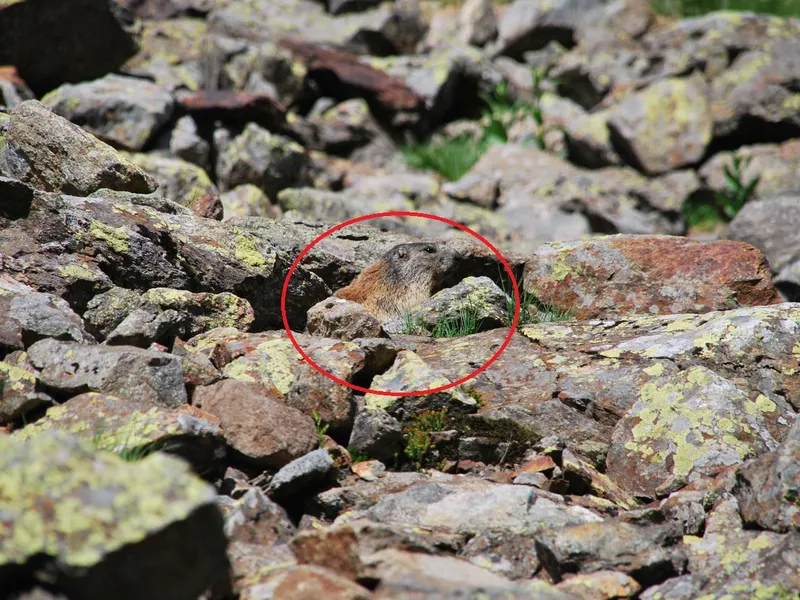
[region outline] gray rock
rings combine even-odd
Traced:
[[[162,344],[166,346],[170,345],[176,335],[185,325],[187,318],[176,311],[170,310],[161,312],[141,309],[136,309],[125,317],[122,322],[109,333],[104,341],[106,345],[119,346],[123,345],[147,348],[154,343]]]
[[[137,49],[130,27],[132,19],[120,5],[102,0],[77,0],[68,4],[53,0],[43,3],[27,0],[22,2],[4,3],[0,9],[0,30],[6,32],[0,54],[0,64],[15,65],[23,78],[38,95],[51,90],[66,82],[87,81],[117,70],[125,61],[133,56]],[[49,52],[43,53],[32,50],[47,47]]]
[[[45,406],[53,403],[53,399],[38,388],[38,381],[35,370],[30,364],[24,352],[16,351],[6,355],[4,360],[0,362],[0,425],[4,425],[22,417]]]
[[[207,171],[210,167],[210,143],[199,135],[196,121],[189,115],[184,115],[177,120],[168,137],[168,151],[174,156],[196,165]]]
[[[26,218],[29,214],[31,205],[34,195],[34,188],[18,180],[6,177],[0,176],[0,198],[2,198],[0,205],[0,218],[5,217],[11,219]]]
[[[117,347],[88,346],[82,344],[45,339],[35,343],[28,350],[28,356],[32,366],[41,371],[38,375],[41,385],[58,393],[73,396],[83,392],[92,391],[123,395],[129,398],[149,402],[169,408],[175,408],[187,402],[187,396],[183,378],[183,367],[179,358],[169,354],[125,346]]]
[[[460,28],[458,37],[461,42],[476,46],[483,46],[494,39],[498,32],[497,23],[491,0],[467,0],[463,5],[458,19]]]
[[[148,175],[126,160],[112,148],[65,119],[53,113],[34,99],[20,103],[11,113],[6,132],[0,131],[0,139],[4,140],[0,152],[0,174],[18,179],[44,191],[55,191],[85,197],[101,188],[147,194],[155,191],[157,185]],[[69,164],[70,169],[62,169],[62,164]]]
[[[574,573],[588,573],[603,570],[618,570],[631,576],[644,586],[659,583],[668,577],[681,574],[686,563],[686,556],[680,544],[681,534],[679,529],[671,525],[661,525],[642,527],[616,521],[604,521],[563,527],[540,533],[536,535],[538,557],[552,579],[559,582],[567,575]]]
[[[174,107],[172,95],[167,91],[144,79],[113,74],[95,80],[77,84],[66,84],[45,95],[41,100],[42,104],[57,114],[80,126],[103,141],[123,149],[137,151],[142,150],[147,143],[155,137],[171,118]]]
[[[733,492],[738,499],[741,514],[744,521],[775,532],[800,531],[800,506],[797,501],[800,490],[800,422],[796,422],[776,451],[765,454],[746,464],[737,471],[737,485]]]
[[[725,237],[746,242],[760,249],[766,256],[773,273],[778,276],[774,279],[776,287],[788,301],[800,301],[800,234],[800,195],[787,195],[749,201],[737,214],[728,226]]]
[[[243,184],[251,183],[263,190],[273,200],[279,191],[287,187],[299,184],[305,176],[305,169],[309,166],[308,157],[303,147],[289,139],[266,130],[253,123],[248,123],[241,134],[227,142],[218,143],[225,137],[215,136],[215,143],[217,147],[216,171],[220,189],[226,191]]]
[[[0,280],[0,319],[6,321],[10,320],[17,323],[20,329],[23,344],[26,347],[43,338],[51,338],[81,342],[95,342],[94,338],[85,330],[83,321],[70,307],[66,301],[53,295],[37,292],[14,292],[4,288],[4,284]]]
[[[278,471],[271,480],[266,490],[268,495],[273,499],[279,502],[285,502],[289,499],[308,492],[325,484],[330,481],[335,472],[334,462],[326,449],[317,449],[289,463]]]
[[[348,447],[376,459],[390,461],[402,450],[403,444],[402,429],[400,423],[385,411],[380,409],[360,410],[356,415],[349,441]]]
[[[379,321],[372,314],[359,304],[339,298],[331,297],[315,305],[309,309],[307,327],[309,333],[313,335],[344,340],[353,340],[357,338],[377,338],[386,336]]]

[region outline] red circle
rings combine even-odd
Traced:
[[[280,307],[285,330],[293,345],[301,355],[314,369],[335,382],[361,392],[394,397],[417,396],[426,395],[446,390],[462,384],[486,370],[506,349],[512,338],[519,319],[520,309],[520,301],[518,285],[510,266],[498,249],[482,236],[464,225],[443,217],[425,213],[409,211],[388,211],[365,215],[348,220],[333,227],[316,238],[302,250],[289,269],[283,284]],[[289,326],[286,310],[286,300],[290,278],[308,252],[324,238],[345,227],[366,220],[395,216],[408,216],[436,220],[465,231],[482,242],[499,258],[511,279],[515,301],[515,310],[513,320],[506,338],[498,350],[483,366],[466,376],[450,384],[431,389],[407,392],[392,392],[361,387],[343,380],[324,370],[305,353],[296,340]]]

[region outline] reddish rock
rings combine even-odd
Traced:
[[[325,48],[294,39],[284,38],[279,42],[281,46],[292,53],[296,59],[302,61],[308,70],[308,75],[312,78],[324,75],[326,81],[341,94],[351,97],[363,97],[370,103],[376,103],[387,112],[412,111],[420,111],[424,104],[423,98],[416,94],[400,79],[389,75],[362,62],[356,54]]]
[[[639,313],[656,314],[699,313],[743,307],[775,304],[781,301],[771,281],[770,268],[762,252],[746,243],[729,241],[699,242],[680,237],[617,235],[584,241],[546,244],[538,248],[525,266],[523,277],[523,289],[536,295],[542,302],[569,311],[573,318],[588,319],[602,316]]]
[[[177,94],[177,102],[183,109],[199,119],[232,121],[244,123],[253,122],[273,132],[281,132],[286,128],[285,109],[267,94],[224,90],[212,91],[186,92]]]
[[[313,420],[294,408],[285,406],[277,393],[273,394],[256,385],[238,381],[226,380],[208,386],[198,387],[194,394],[193,401],[204,410],[219,417],[228,445],[255,465],[260,466],[279,468],[311,451],[317,446],[318,441]]]

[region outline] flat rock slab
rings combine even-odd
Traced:
[[[183,375],[183,367],[179,357],[165,353],[124,346],[92,346],[69,342],[61,342],[48,338],[32,345],[28,350],[29,361],[39,371],[38,378],[40,384],[62,395],[75,395],[89,391],[117,394],[173,409],[188,402]]]
[[[47,583],[90,600],[98,600],[112,596],[127,600],[167,593],[173,598],[195,598],[211,589],[213,597],[219,597],[229,591],[228,564],[222,518],[216,506],[214,488],[192,475],[184,462],[159,452],[130,464],[109,453],[96,454],[86,444],[65,433],[50,431],[25,442],[0,436],[0,460],[4,493],[0,508],[5,517],[0,526],[0,563],[0,583],[5,589],[20,581],[35,581],[44,563],[48,572]]]
[[[661,314],[698,313],[748,306],[770,305],[782,301],[772,283],[769,266],[762,252],[749,244],[725,241],[703,243],[672,236],[634,236],[616,235],[585,241],[543,244],[525,266],[522,282],[523,290],[537,296],[542,302],[569,312],[573,318],[584,319],[634,313]]]

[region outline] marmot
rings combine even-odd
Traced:
[[[377,262],[364,269],[349,285],[335,292],[334,296],[362,304],[379,319],[402,315],[415,308],[441,288],[446,276],[455,264],[456,252],[437,243],[418,242],[396,245]]]

